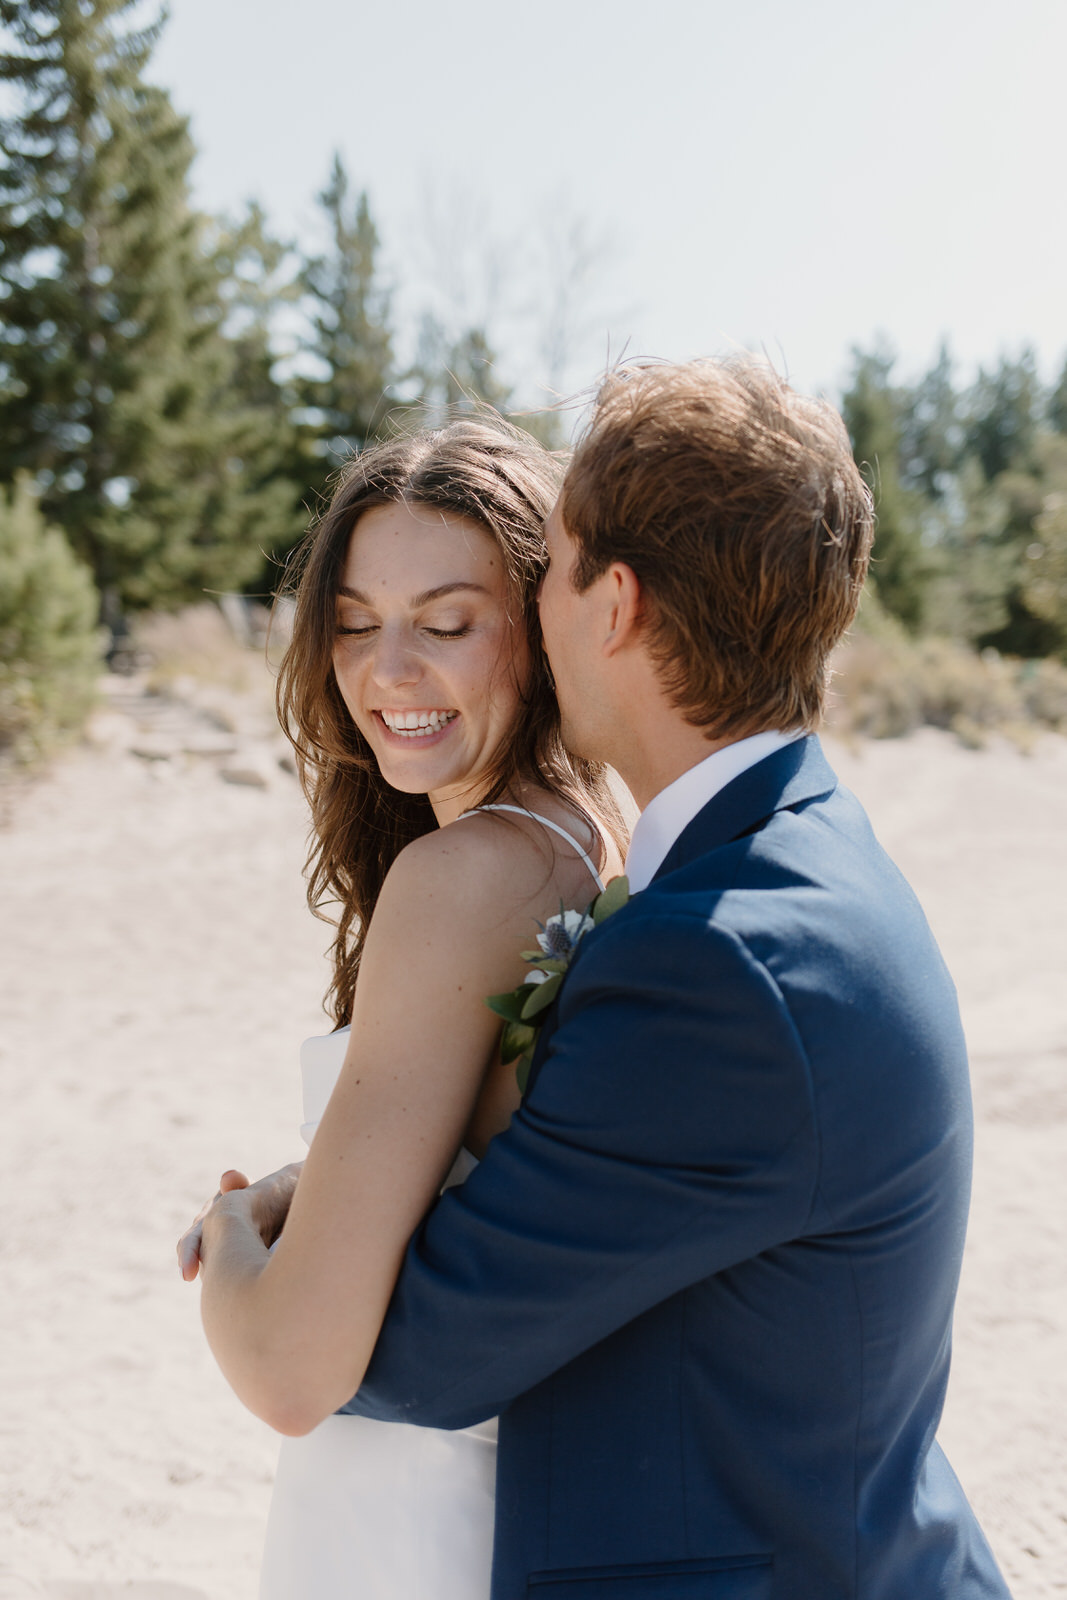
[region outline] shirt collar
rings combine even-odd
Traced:
[[[803,736],[803,730],[787,732],[770,730],[739,740],[716,751],[685,772],[655,796],[638,818],[627,855],[625,869],[632,894],[647,887],[684,829],[720,790],[753,765]]]

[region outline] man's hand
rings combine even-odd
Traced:
[[[201,1209],[191,1225],[178,1241],[177,1250],[179,1266],[183,1279],[188,1282],[195,1280],[201,1267],[204,1225],[208,1216],[225,1196],[243,1191],[239,1204],[246,1209],[249,1218],[267,1248],[271,1246],[282,1231],[303,1164],[296,1161],[252,1184],[244,1174],[233,1168],[222,1174],[218,1191]]]

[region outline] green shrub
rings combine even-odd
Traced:
[[[57,739],[80,729],[93,702],[103,645],[103,632],[97,625],[98,600],[89,570],[73,553],[63,534],[45,525],[29,481],[21,478],[9,493],[0,488],[0,753],[24,761],[44,752]]]

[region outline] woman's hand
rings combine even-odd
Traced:
[[[206,1202],[190,1226],[178,1241],[177,1252],[180,1272],[184,1280],[190,1282],[196,1279],[201,1267],[204,1222],[223,1196],[242,1190],[247,1193],[245,1203],[249,1217],[268,1249],[282,1231],[303,1164],[296,1161],[252,1184],[243,1172],[230,1168],[222,1174],[217,1194]]]

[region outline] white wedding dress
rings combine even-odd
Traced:
[[[283,1438],[268,1521],[259,1600],[488,1600],[493,1539],[496,1451],[496,1420],[463,1430],[446,1431],[334,1414],[303,1438]],[[300,1134],[309,1145],[343,1063],[349,1033],[346,1029],[306,1041],[301,1049],[304,1119]],[[475,1160],[462,1150],[447,1183],[463,1182]]]
[[[493,1542],[496,1454],[496,1419],[464,1430],[446,1431],[334,1414],[303,1438],[283,1438],[269,1515],[261,1577],[260,1600],[489,1600]],[[349,1029],[305,1041],[301,1051],[304,1116],[301,1135],[309,1146],[343,1064]],[[588,868],[599,891],[605,887],[595,864],[576,838],[552,820],[507,803],[476,808],[529,816],[571,844]],[[462,1183],[477,1162],[462,1149],[445,1186]]]

